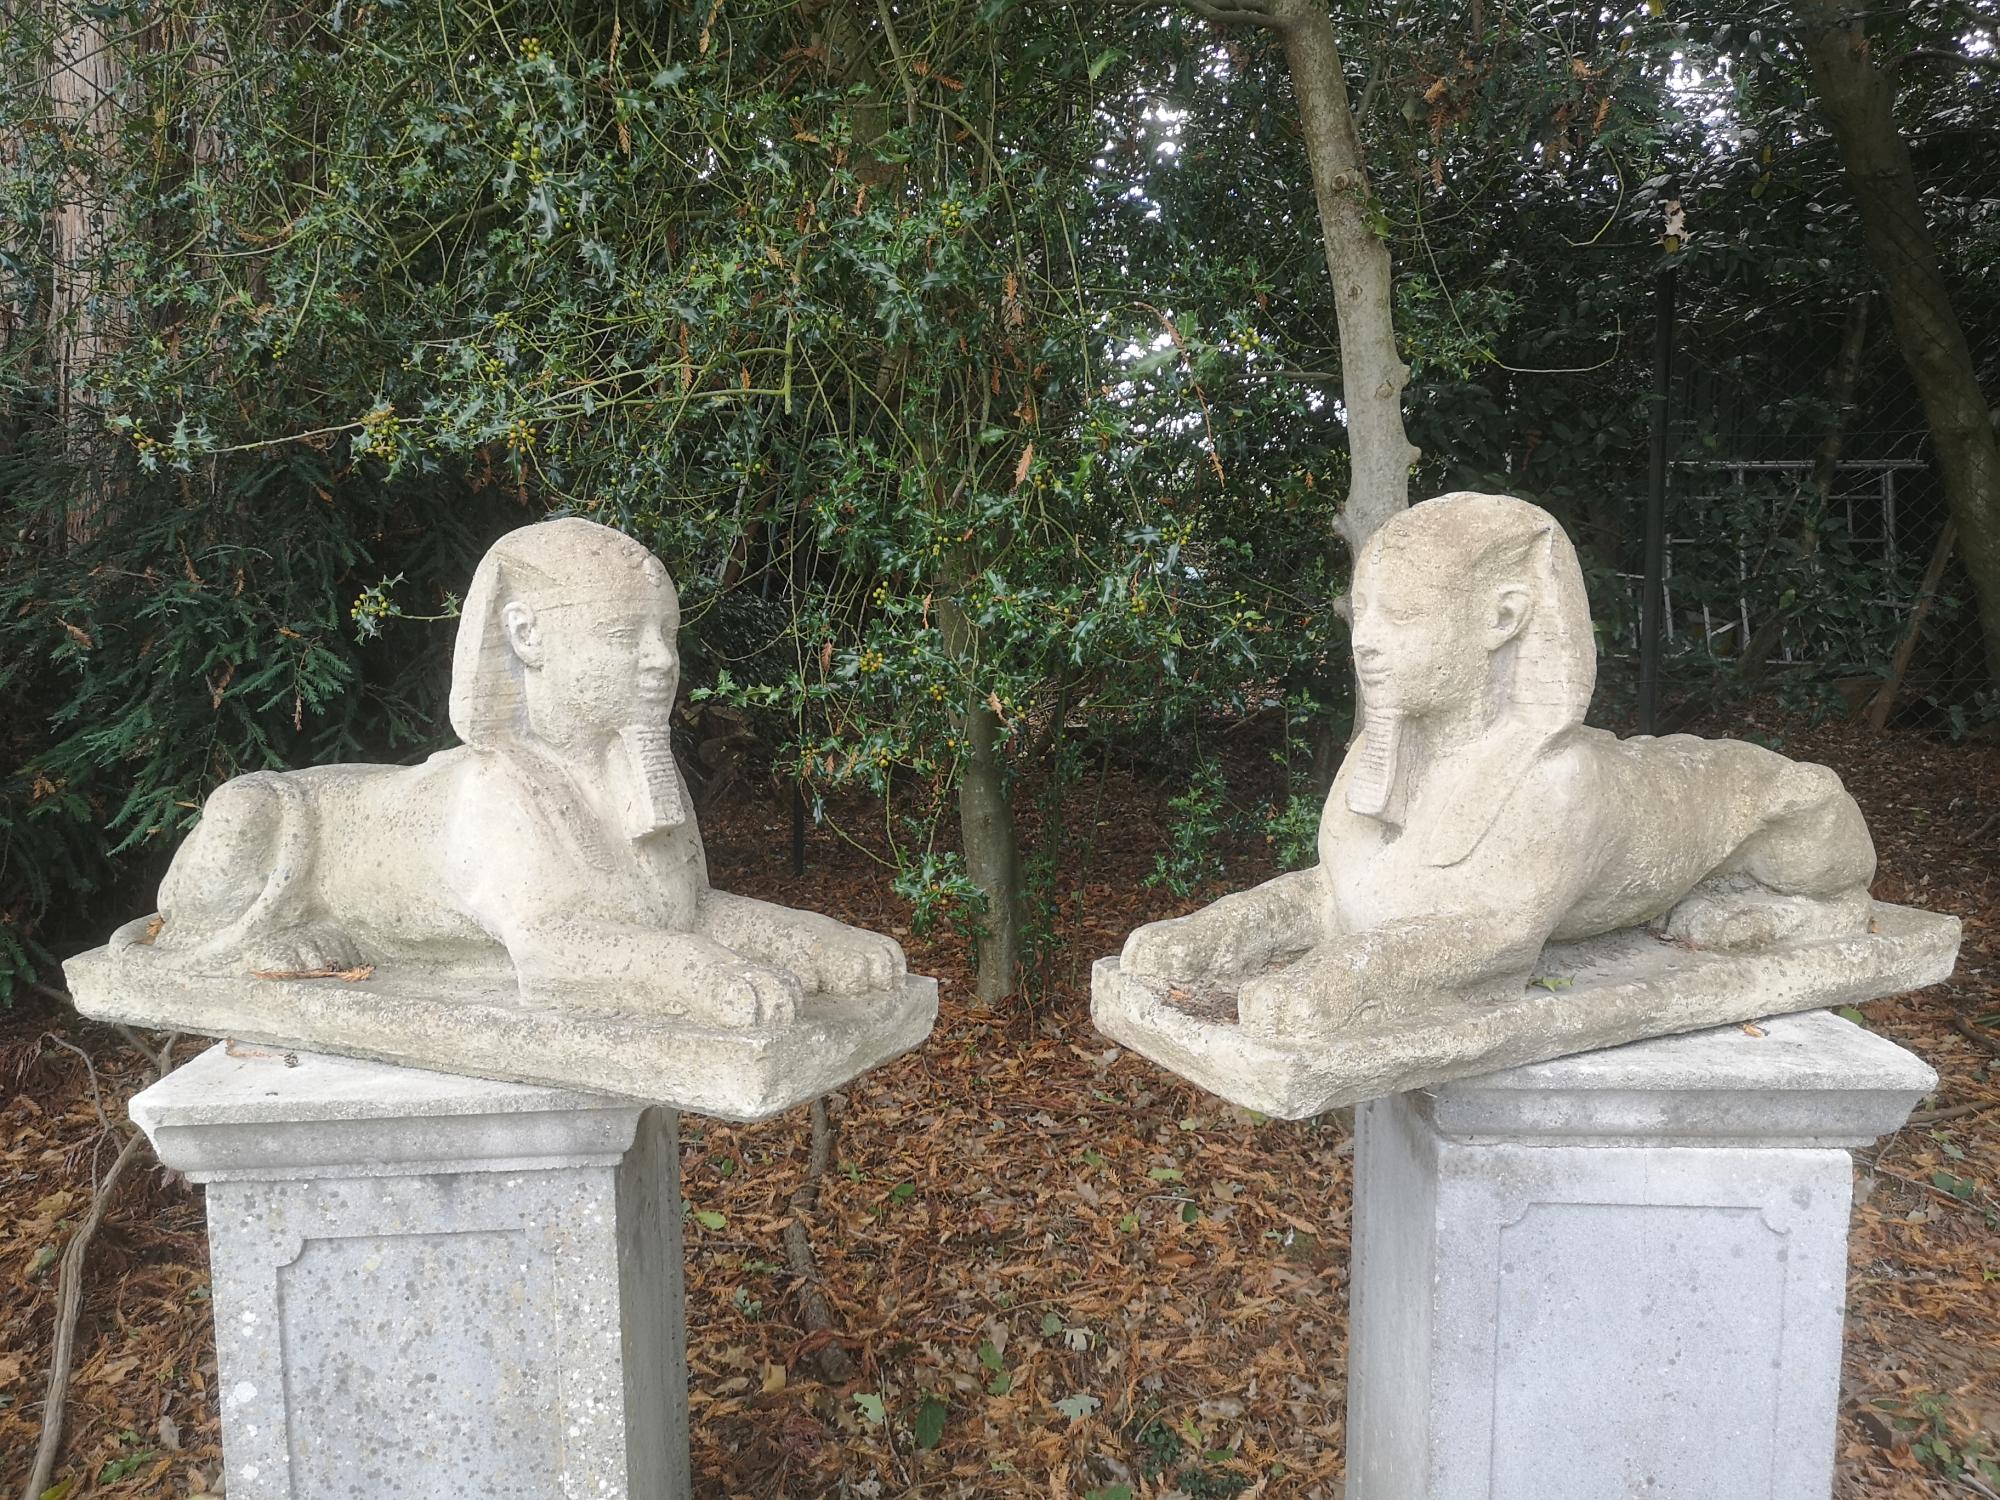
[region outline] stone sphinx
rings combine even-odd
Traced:
[[[476,570],[458,628],[449,711],[462,744],[415,766],[340,765],[237,777],[213,793],[161,886],[159,913],[122,927],[108,947],[70,961],[71,988],[85,1014],[504,1078],[623,1093],[746,1119],[813,1096],[921,1040],[935,1014],[935,984],[908,975],[897,943],[818,915],[718,891],[709,884],[701,836],[671,750],[669,717],[678,688],[678,597],[659,559],[619,532],[576,518],[523,527],[497,541]]]
[[[1569,540],[1548,513],[1512,497],[1458,492],[1416,506],[1382,526],[1358,559],[1351,598],[1362,724],[1324,805],[1316,865],[1131,934],[1120,959],[1101,961],[1094,976],[1094,1015],[1105,1032],[1241,1104],[1292,1117],[1434,1081],[1669,1032],[1867,998],[1943,978],[1956,958],[1957,921],[1872,902],[1873,846],[1858,808],[1833,773],[1743,742],[1687,737],[1620,739],[1582,723],[1595,681],[1595,650],[1581,570]]]

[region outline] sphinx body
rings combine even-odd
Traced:
[[[366,965],[466,978],[511,974],[526,1005],[658,1017],[724,1027],[765,1027],[794,1020],[808,994],[872,994],[896,988],[906,968],[895,941],[808,913],[718,891],[709,885],[702,842],[672,757],[667,720],[678,684],[677,601],[664,569],[643,547],[609,528],[570,518],[516,530],[489,551],[467,596],[454,662],[452,721],[465,743],[415,767],[339,766],[238,777],[214,792],[162,885],[160,919],[124,941],[150,944],[160,961],[198,973],[304,974]]]
[[[1547,512],[1512,497],[1459,493],[1424,503],[1383,525],[1358,560],[1352,599],[1363,727],[1337,775],[1321,820],[1317,866],[1228,897],[1193,915],[1140,928],[1128,939],[1121,966],[1134,975],[1239,983],[1238,1020],[1249,1031],[1301,1040],[1521,993],[1545,944],[1645,925],[1694,947],[1739,951],[1868,930],[1874,849],[1858,809],[1832,772],[1745,743],[1678,736],[1622,740],[1583,725],[1596,662],[1580,568],[1568,540]]]

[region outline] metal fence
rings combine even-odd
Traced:
[[[1947,501],[1920,406],[1878,296],[1828,284],[1763,304],[1696,286],[1673,322],[1657,699],[1663,727],[1725,693],[1758,690],[1868,715],[1876,722],[1961,732],[1996,717],[1996,688],[1985,667],[1976,604],[1956,550]],[[1644,562],[1635,550],[1618,574],[1631,596],[1608,652],[1637,658]],[[2000,372],[2000,329],[1969,327],[1983,371]]]

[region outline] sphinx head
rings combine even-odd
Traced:
[[[1595,654],[1580,566],[1566,534],[1545,510],[1509,496],[1456,492],[1419,504],[1389,520],[1369,539],[1356,570],[1351,598],[1356,669],[1368,712],[1416,719],[1475,710],[1483,725],[1501,716],[1523,715],[1556,727],[1582,721],[1594,683]]]
[[[1581,570],[1567,535],[1546,511],[1513,497],[1458,491],[1415,506],[1384,523],[1361,552],[1352,588],[1353,642],[1365,724],[1347,803],[1356,812],[1399,821],[1406,773],[1405,729],[1429,725],[1459,741],[1504,725],[1537,744],[1583,720],[1594,687],[1595,652]]]
[[[521,528],[501,538],[483,558],[464,603],[454,659],[451,717],[459,736],[474,747],[523,738],[566,747],[605,739],[637,726],[664,730],[678,688],[678,597],[663,565],[645,547],[614,530],[576,517]]]

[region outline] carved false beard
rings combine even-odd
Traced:
[[[629,767],[630,791],[624,818],[625,833],[633,839],[679,827],[687,821],[687,809],[682,780],[672,753],[670,728],[665,723],[628,725],[619,733]]]
[[[1366,712],[1361,736],[1350,753],[1356,769],[1348,784],[1346,796],[1348,808],[1356,814],[1400,823],[1399,795],[1406,721],[1400,712]]]

